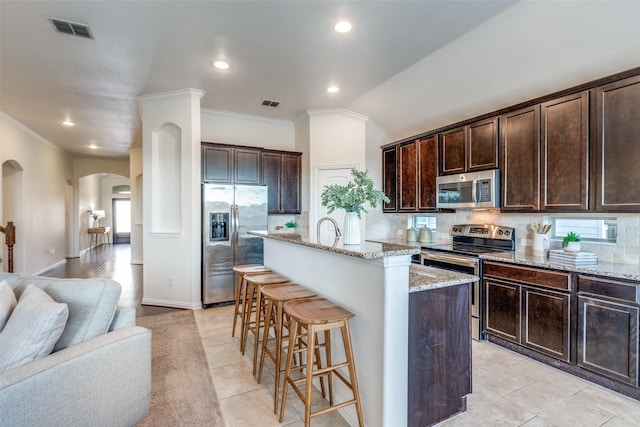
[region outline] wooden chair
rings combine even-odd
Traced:
[[[232,337],[236,336],[235,335],[237,320],[240,319],[240,327],[242,332],[244,325],[244,301],[246,300],[247,286],[243,276],[248,273],[268,273],[272,270],[260,264],[247,264],[245,265],[238,265],[232,268],[237,275],[234,314],[232,330]]]

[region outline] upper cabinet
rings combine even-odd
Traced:
[[[531,107],[505,114],[500,117],[500,149],[502,154],[501,171],[502,205],[502,211],[530,211],[539,209],[539,160],[540,146],[539,129],[540,125],[539,106]]]
[[[301,211],[300,200],[301,202],[301,153],[264,150],[262,154],[262,183],[268,186],[268,212],[271,214],[299,214]]]
[[[204,182],[208,182],[234,184],[261,184],[262,149],[256,148],[228,146],[226,145],[202,144],[202,177]]]
[[[498,118],[495,117],[439,133],[439,174],[444,175],[492,169],[498,168]]]
[[[597,95],[596,143],[597,165],[596,170],[597,178],[596,211],[640,211],[640,151],[640,76],[635,76],[598,87],[596,91]]]
[[[541,210],[559,210],[584,211],[588,209],[589,181],[589,148],[588,141],[589,111],[589,95],[586,91],[545,102],[541,104],[541,166],[540,174],[541,184]]]
[[[397,195],[397,146],[386,148],[382,150],[382,171],[383,175],[382,179],[383,185],[383,191],[389,199],[389,203],[384,202],[382,208],[383,212],[396,212],[398,208],[397,203],[398,196]]]
[[[423,138],[398,146],[398,178],[399,212],[436,211],[436,181],[438,160],[437,155],[437,135]]]

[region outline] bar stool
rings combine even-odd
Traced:
[[[283,372],[281,365],[282,345],[283,341],[289,338],[290,330],[287,336],[283,336],[284,324],[285,316],[283,307],[285,302],[298,299],[315,297],[316,293],[308,289],[296,284],[280,284],[276,285],[262,286],[262,294],[267,298],[267,305],[258,375],[257,380],[260,384],[264,365],[265,354],[269,356],[275,365],[274,408],[274,414],[277,414],[278,395],[280,374]],[[275,339],[269,339],[269,332],[273,326]],[[268,345],[270,341],[275,341],[275,350],[270,349]],[[319,351],[316,360],[319,364]]]
[[[288,389],[289,384],[304,403],[305,407],[305,427],[309,427],[311,418],[352,404],[356,405],[359,426],[364,426],[361,407],[348,321],[355,316],[340,306],[324,298],[307,299],[289,301],[284,304],[284,311],[290,318],[291,322],[282,396],[282,402],[279,421],[283,421]],[[291,377],[291,370],[294,353],[305,350],[294,348],[299,332],[299,325],[307,329],[307,338],[306,377],[296,380]],[[311,402],[312,382],[314,377],[319,377],[327,375],[329,382],[329,406],[312,413],[311,408]],[[331,329],[341,329],[345,351],[346,361],[333,365],[331,358]],[[353,399],[333,405],[332,374],[336,375],[353,393]],[[326,367],[314,370],[313,361],[319,332],[324,332]],[[337,369],[348,366],[350,383]],[[297,384],[305,382],[305,391],[304,396]]]
[[[243,355],[245,350],[249,332],[254,335],[253,375],[255,376],[257,364],[258,347],[260,342],[260,329],[263,324],[264,318],[263,296],[261,291],[262,286],[286,283],[290,282],[287,278],[275,273],[248,273],[244,275],[244,279],[247,283],[247,297],[244,305],[245,309],[245,315],[243,331],[243,335],[241,339],[241,350]]]
[[[234,337],[238,318],[240,319],[240,327],[242,332],[244,324],[244,303],[247,291],[246,281],[244,281],[244,275],[248,273],[254,273],[261,272],[268,273],[272,270],[260,264],[247,264],[245,265],[238,265],[233,267],[233,271],[237,274],[234,316],[232,330],[232,337]],[[240,302],[242,302],[242,306],[240,306]]]

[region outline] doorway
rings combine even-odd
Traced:
[[[113,225],[113,244],[130,244],[131,240],[131,203],[130,199],[118,198],[114,198],[112,201]]]

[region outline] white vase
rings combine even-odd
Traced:
[[[581,248],[581,246],[579,242],[568,242],[566,248],[565,246],[565,251],[570,252],[580,252]]]
[[[343,243],[346,245],[357,245],[361,243],[360,238],[360,223],[356,212],[346,212],[344,220],[344,227],[342,235],[343,237]]]

